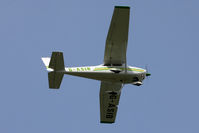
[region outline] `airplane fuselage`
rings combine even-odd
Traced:
[[[121,82],[125,84],[131,83],[135,85],[141,85],[146,75],[146,70],[141,68],[129,66],[128,65],[126,70],[125,67],[126,66],[105,66],[101,65],[97,66],[93,66],[75,67],[67,67],[66,66],[65,71],[60,71],[65,73],[63,74],[68,74],[70,75],[82,77],[92,79],[103,81],[116,82]]]

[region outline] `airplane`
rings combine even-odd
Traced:
[[[130,7],[124,6],[115,6],[114,9],[112,18],[107,37],[104,56],[104,60],[103,64],[95,66],[70,67],[65,67],[64,63],[63,52],[52,52],[51,58],[49,57],[42,57],[42,60],[45,65],[47,69],[48,73],[49,88],[54,89],[59,89],[64,75],[65,74],[82,77],[101,81],[100,92],[100,123],[114,123],[115,121],[116,115],[118,108],[121,91],[122,87],[126,84],[132,84],[138,86],[142,85],[142,83],[145,77],[152,75],[146,71],[148,70],[137,67],[129,66],[127,65],[126,56],[127,45],[128,37],[129,21]]]

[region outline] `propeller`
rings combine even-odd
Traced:
[[[145,66],[146,73],[146,77],[152,76],[151,75],[148,71],[148,65]]]

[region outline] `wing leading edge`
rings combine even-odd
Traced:
[[[129,21],[130,7],[124,7],[116,6],[114,10],[109,30],[106,41],[105,51],[104,58],[104,64],[107,65],[121,65],[125,63],[126,63],[126,53],[128,37]]]
[[[101,83],[100,92],[100,111],[101,123],[114,123],[115,121],[116,115],[120,97],[122,85],[121,83],[117,83],[107,82],[102,81]]]

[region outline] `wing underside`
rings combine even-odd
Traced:
[[[105,51],[104,58],[104,64],[107,65],[121,65],[125,63],[126,63],[126,53],[128,37],[129,20],[129,16],[130,8],[128,7],[124,7],[116,6],[114,10],[109,30],[106,41]]]
[[[117,111],[120,97],[122,85],[121,83],[117,83],[107,82],[102,81],[101,83],[100,92],[100,111],[101,123],[114,123],[115,121]]]

